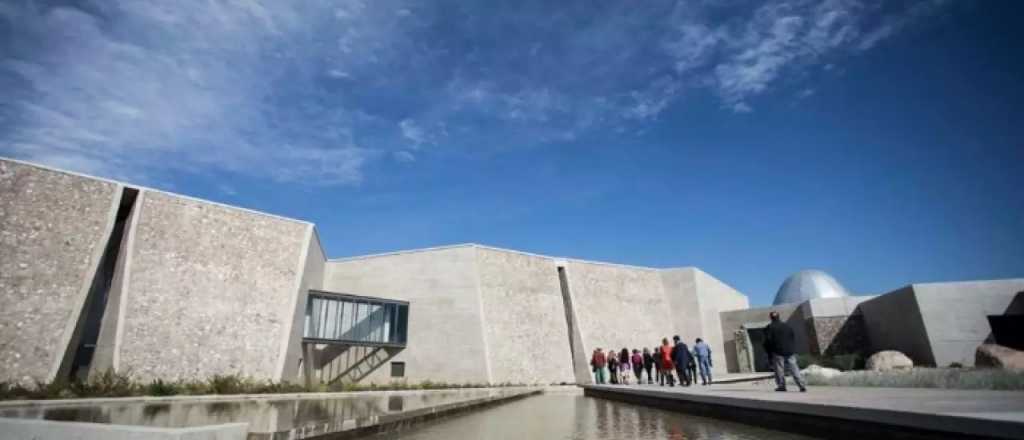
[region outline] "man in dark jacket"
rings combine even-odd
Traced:
[[[677,335],[673,337],[675,346],[672,349],[672,359],[676,369],[681,385],[690,387],[692,379],[689,373],[688,366],[691,360],[690,358],[691,354],[686,344],[682,342],[680,337]]]
[[[793,377],[801,392],[806,392],[806,386],[797,363],[795,353],[795,336],[793,330],[785,323],[781,321],[778,313],[773,310],[770,314],[771,323],[765,328],[765,335],[764,348],[771,358],[777,386],[776,391],[785,392],[786,388],[785,374],[787,369]]]

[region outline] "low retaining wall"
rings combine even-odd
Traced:
[[[654,390],[643,390],[603,386],[583,386],[586,396],[626,402],[707,417],[733,421],[770,429],[840,440],[862,440],[866,438],[894,438],[910,440],[954,439],[963,440],[1024,439],[1024,423],[1007,420],[984,419],[943,414],[931,414],[883,409],[873,409],[795,402],[785,402],[706,395]]]
[[[283,434],[305,438],[332,439],[355,438],[377,433],[406,430],[423,422],[483,408],[543,393],[541,387],[503,393],[374,416],[369,418],[324,420],[313,424],[295,426],[291,432],[250,432],[250,423],[237,423],[179,428],[162,428],[122,424],[71,422],[22,418],[0,417],[0,440],[246,440],[279,438]],[[225,402],[255,400],[281,400],[282,395],[260,395],[256,396],[182,396],[154,398],[96,399],[52,401],[6,402],[0,408],[22,408],[31,410],[69,405],[155,402]],[[311,395],[296,395],[296,400],[338,397],[338,393],[318,394]],[[373,392],[351,393],[355,397],[362,397]],[[376,392],[386,395],[393,392]]]
[[[65,422],[29,419],[0,418],[0,440],[167,440],[246,440],[248,424],[244,423],[227,424],[185,428],[158,428],[138,426],[116,425],[93,423]]]

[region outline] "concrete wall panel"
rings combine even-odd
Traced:
[[[651,269],[569,260],[566,269],[574,299],[584,351],[588,356],[597,347],[616,350],[648,347],[653,350],[665,336],[670,338],[676,331],[673,314],[665,292],[662,277],[659,271]]]
[[[698,295],[697,274],[698,270],[694,268],[679,268],[677,269],[668,269],[660,271],[663,281],[665,294],[672,311],[671,315],[673,322],[674,334],[679,334],[689,345],[697,337],[701,337],[704,333],[700,301]]]
[[[129,250],[132,246],[134,234],[132,232],[138,216],[138,199],[136,199],[129,217],[121,233],[122,237],[117,259],[111,279],[111,283],[97,339],[96,346],[89,368],[89,375],[101,374],[113,368],[117,350],[117,335],[121,313],[121,298],[124,291]]]
[[[60,362],[66,352],[91,282],[114,222],[121,187],[117,184],[0,159],[0,381],[19,381],[23,383],[53,380]]]
[[[897,350],[909,356],[916,364],[931,365],[935,363],[914,290],[908,286],[861,303],[860,308],[871,345],[871,353],[886,350]]]
[[[119,333],[117,369],[129,369],[141,379],[203,378],[216,374],[240,374],[259,379],[279,379],[281,337],[291,330],[292,306],[298,284],[297,279],[309,224],[152,191],[143,191],[128,264],[128,279],[121,299],[123,328]]]
[[[934,357],[934,363],[938,366],[946,366],[956,361],[966,366],[973,366],[975,349],[992,334],[987,317],[991,315],[1003,315],[1018,292],[1024,291],[1024,279],[1002,280],[916,284],[912,286],[920,309],[920,313]]]
[[[696,291],[700,306],[699,313],[701,325],[701,333],[697,335],[682,335],[692,347],[695,337],[702,337],[712,348],[713,371],[720,374],[727,372],[727,363],[726,336],[722,329],[720,312],[745,309],[749,307],[748,298],[730,286],[702,271],[695,270]],[[677,313],[687,313],[686,309]]]
[[[305,254],[305,261],[302,272],[301,283],[294,299],[294,305],[290,331],[285,341],[286,347],[285,355],[282,359],[281,380],[298,383],[302,382],[300,377],[303,355],[301,343],[305,324],[305,310],[309,289],[322,290],[325,270],[326,258],[314,226],[310,226],[307,250]]]
[[[410,301],[408,347],[389,358],[382,357],[371,366],[362,381],[368,383],[386,383],[392,380],[387,362],[406,362],[406,380],[417,382],[427,380],[457,383],[479,383],[492,382],[490,377],[476,267],[477,254],[474,246],[452,247],[373,256],[339,261],[329,261],[326,265],[324,288],[329,291]]]
[[[575,381],[569,343],[568,329],[556,264],[553,259],[514,252],[477,247],[480,290],[485,319],[484,328],[488,342],[492,380],[499,383],[570,383]]]

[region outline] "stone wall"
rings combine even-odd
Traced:
[[[131,371],[141,380],[153,379],[203,378],[218,374],[240,374],[259,379],[280,379],[281,340],[291,329],[294,299],[298,285],[309,224],[153,191],[143,191],[140,195],[138,218],[134,227],[121,308],[118,354],[114,363],[117,370]]]
[[[405,349],[394,353],[362,349],[334,350],[329,347],[318,347],[317,379],[328,381],[355,365],[368,365],[358,379],[365,383],[391,383],[389,362],[405,362],[405,381],[418,382],[426,380],[456,383],[492,383],[486,344],[477,270],[477,252],[474,246],[466,245],[354,258],[326,262],[324,288],[328,291],[409,301],[408,343]]]
[[[819,355],[830,356],[855,353],[865,355],[870,355],[870,344],[862,315],[852,315],[849,316],[813,317],[808,320],[811,353]]]
[[[566,268],[570,288],[572,292],[584,351],[588,356],[596,347],[618,351],[625,347],[630,349],[648,347],[653,350],[664,337],[671,338],[677,331],[672,310],[664,291],[664,283],[658,270],[626,266],[569,260]],[[695,312],[682,310],[674,313],[690,314]]]
[[[0,159],[0,381],[18,381],[26,384],[54,379],[69,347],[90,285],[113,225],[121,190],[118,184]]]
[[[895,350],[904,353],[918,365],[935,365],[935,361],[915,294],[911,287],[907,286],[861,303],[860,308],[871,345],[871,353],[886,350]]]
[[[308,235],[308,243],[305,255],[305,262],[301,282],[294,298],[293,314],[290,331],[282,342],[285,350],[281,368],[281,380],[302,383],[304,378],[302,374],[303,358],[302,341],[305,323],[305,312],[309,290],[322,290],[325,270],[326,258],[315,227],[310,225]]]
[[[690,335],[688,342],[692,347],[694,339],[699,336],[703,338],[712,349],[713,370],[718,373],[727,373],[727,346],[726,341],[731,336],[727,333],[723,332],[721,324],[721,312],[726,311],[747,309],[749,305],[747,297],[721,281],[702,271],[695,269],[695,276],[698,298],[700,305],[700,314],[701,333],[697,335]]]
[[[498,383],[575,383],[565,310],[555,261],[550,258],[477,246],[477,265],[486,336],[488,342],[492,381]]]
[[[1018,292],[1024,291],[1024,279],[1000,280],[916,284],[912,286],[933,358],[933,365],[945,367],[955,362],[967,366],[973,366],[975,349],[992,335],[987,316],[1005,314]]]

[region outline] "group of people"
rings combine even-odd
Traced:
[[[648,384],[654,384],[675,386],[676,380],[683,386],[689,386],[696,383],[698,368],[702,385],[710,385],[712,381],[711,369],[712,365],[711,348],[701,338],[697,338],[692,351],[677,335],[673,337],[674,344],[670,344],[666,337],[653,351],[646,347],[642,350],[623,348],[617,354],[613,349],[606,354],[600,347],[594,350],[590,363],[596,384],[630,384],[632,374],[638,384],[643,384],[643,374],[646,373]],[[795,336],[793,330],[785,323],[781,321],[778,313],[773,310],[770,314],[771,323],[765,328],[764,347],[771,360],[777,386],[776,391],[787,391],[785,377],[789,372],[802,393],[806,391],[806,384],[803,379],[795,357]]]
[[[624,348],[618,352],[611,350],[606,353],[601,347],[594,350],[590,363],[596,384],[630,384],[632,375],[637,384],[643,384],[645,372],[648,384],[654,384],[675,386],[677,380],[683,386],[689,386],[697,383],[698,371],[702,385],[710,385],[712,381],[711,370],[712,366],[711,347],[700,338],[696,338],[692,351],[676,334],[671,345],[667,338],[663,339],[661,344],[652,351],[646,347],[641,350]]]

